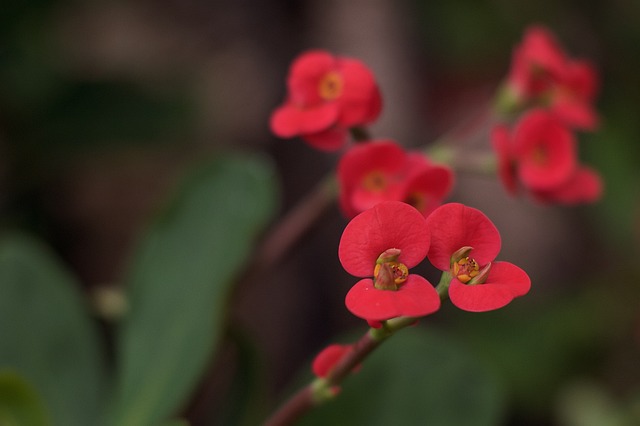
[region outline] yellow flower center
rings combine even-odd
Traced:
[[[453,264],[453,275],[461,282],[466,284],[479,274],[480,269],[478,263],[473,259],[468,257],[464,257],[459,260]]]
[[[404,264],[396,262],[388,262],[380,264],[376,264],[374,271],[374,280],[385,275],[384,279],[391,279],[394,284],[401,284],[407,280],[409,273],[408,268]],[[380,273],[382,269],[384,272]]]
[[[325,75],[322,79],[319,84],[319,93],[321,98],[325,100],[332,100],[338,98],[342,94],[343,88],[343,80],[341,76],[335,71],[331,71]]]

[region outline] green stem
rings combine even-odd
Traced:
[[[436,291],[437,291],[442,301],[446,300],[448,297],[448,291],[452,278],[452,274],[448,271],[443,271],[440,281],[436,287]]]

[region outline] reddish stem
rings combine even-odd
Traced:
[[[264,426],[290,426],[314,407],[328,400],[331,396],[335,396],[334,388],[340,385],[345,378],[390,336],[400,329],[415,323],[417,318],[403,317],[386,321],[381,329],[371,329],[353,344],[353,350],[349,351],[330,371],[325,379],[317,379],[299,391],[282,405],[266,422]],[[321,384],[320,391],[315,385]],[[328,392],[330,396],[326,396],[325,392]]]
[[[292,425],[306,413],[315,405],[313,398],[312,384],[310,384],[300,390],[275,412],[264,424],[264,426],[279,426]]]

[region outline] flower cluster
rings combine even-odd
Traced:
[[[345,271],[359,279],[347,292],[344,301],[347,310],[368,323],[371,329],[354,344],[330,344],[317,354],[311,365],[316,380],[295,397],[274,418],[292,420],[303,410],[337,396],[344,378],[359,369],[361,363],[378,345],[396,332],[439,310],[442,303],[448,300],[456,307],[467,312],[486,312],[502,308],[530,291],[531,279],[523,269],[509,262],[496,260],[501,248],[501,235],[492,221],[479,210],[460,203],[444,203],[452,190],[454,179],[452,168],[431,161],[435,158],[472,172],[494,172],[512,196],[524,192],[540,203],[573,204],[595,202],[602,196],[603,185],[597,172],[581,163],[576,131],[593,131],[600,122],[593,104],[598,88],[598,78],[593,66],[586,61],[569,58],[546,28],[534,26],[527,30],[522,41],[514,50],[510,69],[497,95],[493,112],[482,116],[494,121],[477,126],[483,136],[490,127],[491,162],[485,162],[486,156],[448,146],[453,138],[445,137],[433,145],[431,151],[408,151],[391,139],[372,139],[366,127],[378,118],[382,107],[380,90],[371,71],[358,60],[334,55],[322,50],[307,51],[294,60],[288,75],[286,101],[272,113],[270,125],[274,134],[282,138],[298,137],[320,151],[341,151],[335,172],[340,210],[349,220],[341,236],[338,248],[338,258]],[[426,259],[441,275],[435,287],[415,269]],[[329,193],[323,185],[322,200]]]
[[[526,30],[522,43],[514,50],[510,71],[503,90],[500,106],[507,111],[519,110],[534,106],[547,108],[563,122],[570,127],[592,131],[598,124],[598,117],[593,107],[593,101],[598,88],[598,79],[595,69],[588,61],[572,59],[566,55],[550,32],[541,26],[532,26]]]
[[[448,294],[453,304],[464,310],[477,312],[497,309],[506,305],[515,297],[526,294],[530,287],[530,280],[526,273],[516,266],[506,262],[493,262],[500,249],[500,236],[492,222],[481,211],[456,203],[441,205],[426,218],[412,206],[399,201],[385,201],[354,217],[345,228],[340,241],[338,253],[340,261],[346,271],[361,279],[348,291],[345,301],[347,309],[356,316],[366,320],[374,327],[387,320],[398,317],[422,317],[439,310],[441,294]],[[423,277],[409,272],[411,268],[417,266],[426,256],[435,267],[444,272],[438,291]]]
[[[518,183],[537,200],[541,202],[569,204],[596,202],[602,195],[602,182],[597,172],[579,163],[577,156],[578,147],[574,134],[553,115],[547,110],[533,109],[522,116],[511,132],[505,125],[499,125],[494,128],[492,134],[492,143],[498,157],[498,167],[499,175],[504,185],[510,193],[517,194]]]
[[[390,319],[402,317],[410,321],[436,312],[447,298],[458,308],[473,312],[483,312],[501,308],[530,290],[530,277],[516,265],[495,259],[501,248],[500,234],[492,222],[479,210],[457,203],[443,204],[453,188],[454,176],[450,168],[432,162],[424,153],[407,151],[393,140],[370,140],[364,127],[377,119],[382,107],[381,95],[373,74],[357,59],[333,56],[323,50],[305,52],[292,63],[288,78],[287,100],[271,115],[271,129],[278,136],[287,138],[298,136],[317,149],[333,152],[345,148],[351,134],[357,143],[344,150],[337,166],[340,208],[349,221],[339,242],[338,256],[345,271],[361,279],[347,292],[344,303],[350,312],[377,328]],[[491,133],[491,143],[498,160],[498,175],[510,194],[516,194],[522,189],[540,202],[573,204],[596,201],[602,195],[602,184],[598,173],[580,163],[575,130],[595,130],[599,120],[593,105],[598,83],[595,70],[588,62],[568,57],[548,30],[535,26],[528,29],[521,44],[514,50],[511,68],[497,98],[497,108],[503,121],[495,125]],[[322,378],[354,349],[350,346],[331,345],[316,358],[313,369]],[[437,286],[410,270],[426,259],[443,274]]]
[[[325,51],[315,50],[301,54],[291,65],[288,80],[288,96],[284,104],[275,109],[271,117],[271,129],[277,136],[286,137],[299,136],[313,147],[325,151],[339,150],[346,145],[349,133],[356,134],[360,143],[350,147],[340,160],[337,173],[340,192],[340,207],[346,217],[350,218],[382,201],[398,200],[413,205],[425,216],[441,204],[450,192],[453,184],[453,173],[448,167],[432,163],[424,153],[408,152],[391,140],[379,141],[369,141],[362,126],[372,123],[379,115],[382,103],[379,89],[373,75],[364,64],[352,58],[335,57]]]
[[[507,191],[513,195],[521,188],[539,202],[569,204],[588,203],[596,201],[601,197],[603,184],[598,173],[591,168],[581,165],[578,156],[578,147],[573,129],[592,130],[598,125],[598,117],[593,105],[598,83],[596,72],[588,62],[567,57],[549,31],[539,26],[528,28],[521,44],[515,49],[510,70],[497,104],[499,112],[506,116],[511,116],[517,112],[521,113],[512,128],[503,123],[496,125],[491,134],[492,145],[498,159],[498,174]]]

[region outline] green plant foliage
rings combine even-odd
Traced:
[[[23,425],[34,426],[47,426],[50,424],[43,403],[33,388],[20,376],[10,371],[0,371],[0,424],[4,426],[19,426]]]
[[[230,287],[251,251],[257,235],[269,219],[274,208],[274,182],[271,167],[256,158],[220,157],[197,172],[185,185],[179,195],[150,230],[139,248],[128,284],[131,312],[124,322],[117,343],[120,372],[115,400],[110,418],[112,425],[131,426],[156,424],[176,413],[193,390],[214,350],[221,334]]]
[[[106,382],[100,342],[76,283],[42,244],[23,235],[10,235],[0,239],[0,368],[8,368],[18,373],[33,385],[44,401],[51,414],[52,423],[58,425],[77,426],[95,425],[100,417]]]
[[[341,424],[354,426],[397,425],[409,426],[416,425],[445,426],[493,426],[500,423],[503,409],[503,397],[498,387],[466,349],[444,335],[419,328],[401,330],[378,349],[366,361],[360,371],[347,379],[339,396],[333,401],[315,410],[303,420],[302,425],[333,425]]]
[[[634,305],[618,303],[622,300],[638,300],[638,290],[624,283],[637,282],[637,278],[610,275],[595,278],[591,281],[583,280],[584,290],[564,297],[557,296],[534,305],[517,307],[517,302],[507,308],[474,316],[473,321],[469,321],[471,314],[461,312],[455,330],[460,339],[466,339],[482,363],[504,382],[512,399],[512,404],[530,416],[546,412],[564,382],[598,368],[601,363],[602,354],[618,339],[624,338],[625,325],[635,318],[637,309]],[[603,282],[622,283],[618,288],[601,286]],[[611,298],[610,294],[616,294],[616,298]]]

